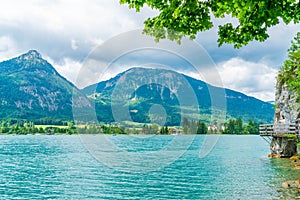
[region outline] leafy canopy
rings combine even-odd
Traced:
[[[278,79],[279,85],[280,86],[286,83],[288,87],[294,91],[298,97],[298,100],[300,100],[300,32],[298,32],[294,39],[291,43],[291,46],[288,51],[288,58],[284,63],[278,75]]]
[[[268,38],[267,29],[272,26],[277,25],[281,19],[285,24],[294,23],[299,23],[300,17],[300,5],[299,0],[265,0],[261,1],[253,0],[194,0],[120,0],[120,4],[128,4],[130,8],[134,8],[138,12],[145,4],[159,12],[158,16],[146,19],[144,32],[149,35],[154,36],[157,40],[167,38],[178,41],[184,36],[189,36],[191,40],[195,38],[197,33],[203,31],[211,29],[213,26],[211,19],[212,15],[217,18],[224,18],[227,14],[238,20],[238,24],[228,23],[219,26],[218,33],[219,36],[218,43],[220,47],[224,43],[233,44],[236,49],[254,40],[263,41]]]

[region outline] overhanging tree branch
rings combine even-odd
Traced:
[[[299,0],[266,0],[262,1],[252,0],[205,0],[201,1],[197,0],[120,0],[120,4],[128,4],[130,8],[134,8],[138,13],[142,7],[146,5],[159,11],[158,15],[152,18],[148,18],[145,22],[145,28],[144,33],[155,37],[156,41],[166,38],[180,42],[181,38],[188,35],[191,39],[195,38],[197,33],[211,29],[214,26],[211,20],[211,16],[218,18],[223,18],[228,15],[238,19],[238,24],[235,28],[232,23],[227,23],[219,26],[218,35],[218,44],[221,45],[225,43],[233,44],[236,49],[247,44],[251,41],[255,40],[263,42],[269,37],[267,29],[280,23],[280,18],[285,24],[294,23],[299,23],[300,17],[300,4]]]

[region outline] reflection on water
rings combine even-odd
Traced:
[[[148,173],[136,173],[124,172],[113,169],[95,159],[82,144],[79,136],[0,136],[0,199],[44,199],[49,198],[60,199],[173,199],[283,199],[300,194],[281,189],[281,183],[287,180],[294,180],[299,175],[300,171],[292,169],[293,164],[287,159],[270,159],[266,157],[269,152],[269,145],[258,136],[221,136],[216,146],[207,157],[199,159],[199,149],[203,141],[203,136],[197,136],[187,151],[177,160],[164,168],[155,170]],[[168,144],[171,136],[163,136],[144,138],[121,136],[116,135],[111,138],[114,143],[122,148],[132,151],[152,151],[162,149],[164,145]]]

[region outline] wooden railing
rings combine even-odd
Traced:
[[[265,136],[269,135],[267,136],[271,135],[270,136],[274,135],[274,124],[261,124],[259,127],[260,136],[261,135],[267,135]]]
[[[299,123],[290,123],[288,124],[284,123],[280,124],[280,123],[278,124],[263,124],[259,126],[259,131],[261,136],[280,136],[284,137],[284,135],[291,134],[299,134]],[[299,122],[299,120],[298,118],[296,122]]]

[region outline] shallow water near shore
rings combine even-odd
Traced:
[[[281,188],[281,183],[285,181],[300,178],[300,171],[293,169],[293,163],[287,159],[273,159],[267,158],[269,151],[269,145],[260,136],[221,136],[212,151],[205,158],[199,158],[199,151],[205,136],[195,136],[191,145],[180,157],[170,164],[148,172],[121,171],[109,166],[100,159],[96,159],[82,143],[80,136],[55,135],[51,136],[0,136],[0,199],[43,199],[47,198],[54,199],[287,199],[296,197],[300,194],[291,190],[285,190]],[[136,151],[142,153],[148,151],[157,151],[166,146],[175,136],[154,136],[149,138],[136,136],[118,136],[106,136],[123,150],[130,151]],[[194,136],[182,136],[183,140]]]

